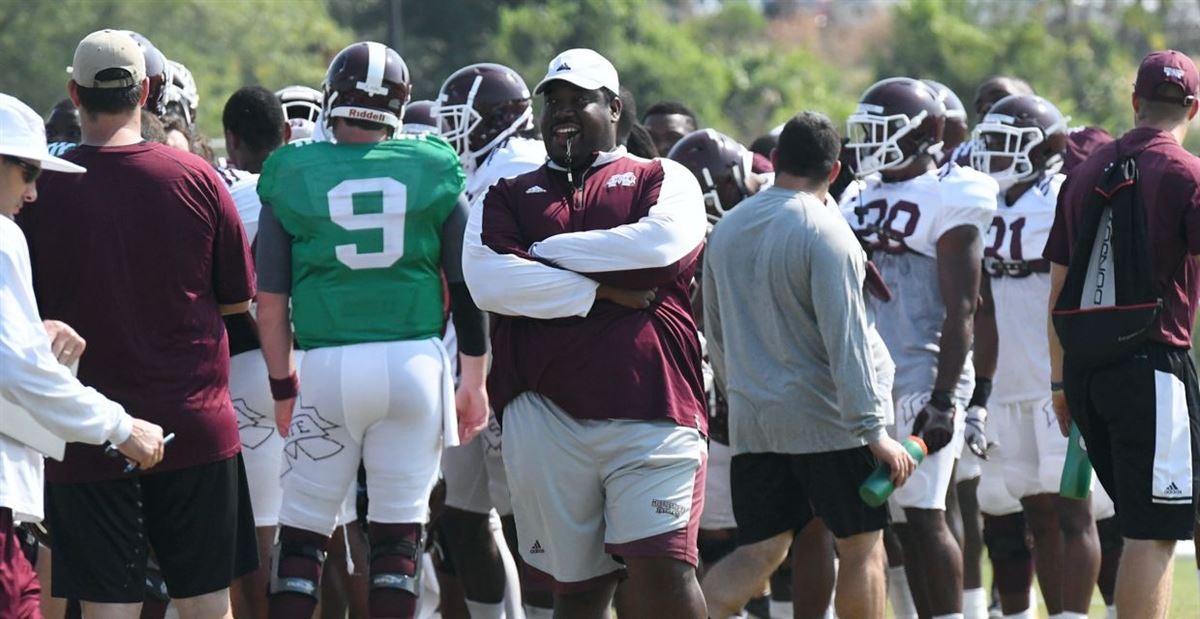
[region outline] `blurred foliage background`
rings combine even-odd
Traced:
[[[841,124],[862,91],[877,79],[900,74],[940,80],[955,90],[970,108],[976,85],[988,76],[1005,73],[1022,77],[1080,124],[1098,125],[1116,134],[1131,126],[1129,95],[1137,63],[1151,49],[1170,47],[1200,55],[1200,2],[1177,0],[585,0],[0,0],[0,54],[9,59],[0,75],[0,91],[16,95],[43,112],[65,95],[66,72],[76,43],[90,31],[105,27],[135,29],[150,38],[165,54],[191,68],[201,93],[199,124],[203,134],[220,137],[220,110],[226,97],[242,84],[257,83],[273,89],[295,83],[318,87],[328,60],[343,46],[364,38],[391,43],[408,62],[415,85],[414,98],[433,98],[444,77],[465,64],[484,60],[509,64],[534,84],[557,51],[576,46],[593,47],[611,59],[642,110],[657,99],[676,99],[693,107],[703,125],[717,128],[748,142],[801,109],[823,110]],[[1200,131],[1188,137],[1194,152],[1200,144]]]

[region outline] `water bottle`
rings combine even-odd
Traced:
[[[884,504],[895,489],[895,485],[890,478],[891,474],[890,468],[884,464],[880,464],[877,468],[861,485],[859,491],[860,496],[865,503],[872,507],[878,507]],[[928,450],[923,440],[916,436],[911,436],[901,443],[919,466],[927,454]]]
[[[1060,495],[1067,498],[1082,500],[1087,499],[1091,491],[1092,479],[1092,467],[1086,451],[1083,439],[1077,426],[1072,422],[1068,439],[1068,446],[1060,483]]]

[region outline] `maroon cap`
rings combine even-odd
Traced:
[[[1187,55],[1175,50],[1168,50],[1154,52],[1145,57],[1139,67],[1133,93],[1140,98],[1150,100],[1158,100],[1189,105],[1194,101],[1200,82],[1200,76],[1194,63]],[[1161,84],[1175,84],[1184,90],[1184,98],[1156,96],[1155,91]]]

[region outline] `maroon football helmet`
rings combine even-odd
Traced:
[[[991,175],[1004,190],[1015,184],[1057,173],[1062,167],[1067,146],[1068,121],[1054,105],[1042,97],[1034,95],[1011,95],[996,102],[975,129],[971,155],[972,168]]]
[[[146,73],[149,83],[146,101],[143,107],[156,116],[162,116],[166,111],[165,99],[164,94],[166,85],[169,81],[168,65],[166,57],[144,36],[134,31],[124,30],[123,32],[135,40],[143,52],[145,63]]]
[[[402,132],[411,134],[428,133],[439,134],[436,112],[437,103],[430,100],[416,100],[409,103],[406,108],[404,120],[402,127]]]
[[[937,156],[941,148],[946,115],[945,107],[933,90],[921,81],[905,77],[895,77],[880,81],[868,88],[860,99],[857,109],[847,120],[848,148],[855,153],[857,175],[861,177],[877,172],[905,167],[917,157],[924,155]]]
[[[943,136],[943,145],[942,150],[943,156],[939,158],[939,164],[969,137],[968,116],[964,105],[959,97],[947,86],[934,80],[925,79],[921,80],[933,90],[946,109],[946,121]]]
[[[390,127],[393,132],[400,127],[411,92],[409,72],[405,62],[397,52],[378,42],[358,42],[347,47],[337,54],[331,62],[322,85],[324,118],[328,129],[332,126],[332,118],[342,118],[372,122]]]
[[[453,145],[464,161],[475,161],[516,133],[532,126],[532,104],[530,91],[521,76],[508,66],[492,63],[477,63],[462,68],[452,74],[440,88],[435,112],[441,134]]]
[[[715,223],[728,211],[751,194],[745,181],[751,173],[753,153],[731,138],[712,129],[702,129],[684,136],[672,148],[667,157],[687,167],[693,173],[704,192],[706,210],[710,222]]]

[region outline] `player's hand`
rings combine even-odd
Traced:
[[[903,446],[892,438],[886,436],[876,442],[869,444],[869,448],[878,461],[889,468],[891,475],[891,481],[898,487],[902,486],[915,470],[917,463]]]
[[[288,436],[294,410],[296,398],[290,398],[285,400],[279,400],[275,401],[275,416],[276,426],[280,436],[285,438]]]
[[[979,458],[984,460],[988,459],[988,452],[994,444],[988,438],[986,434],[986,427],[987,411],[985,407],[977,405],[968,408],[965,423],[965,442],[970,451]]]
[[[656,299],[656,290],[633,290],[614,287],[601,284],[597,290],[596,295],[596,300],[605,300],[633,309],[645,309]]]
[[[65,323],[55,320],[44,320],[43,325],[50,339],[52,352],[59,363],[68,366],[78,361],[86,347],[86,341],[71,327]]]
[[[147,470],[160,463],[165,454],[164,436],[162,428],[156,424],[143,420],[134,418],[132,430],[128,438],[123,442],[116,446],[123,456],[137,464],[142,471]]]
[[[954,419],[957,409],[953,405],[943,411],[931,402],[926,404],[918,414],[915,420],[912,433],[920,437],[927,444],[929,456],[936,453],[950,443],[954,434]]]
[[[488,424],[488,396],[485,388],[481,386],[471,386],[461,383],[456,392],[455,396],[458,415],[458,427],[460,444],[467,444],[477,436]]]
[[[1053,390],[1051,399],[1052,407],[1056,416],[1061,434],[1065,437],[1068,437],[1070,432],[1071,416],[1064,390]]]

